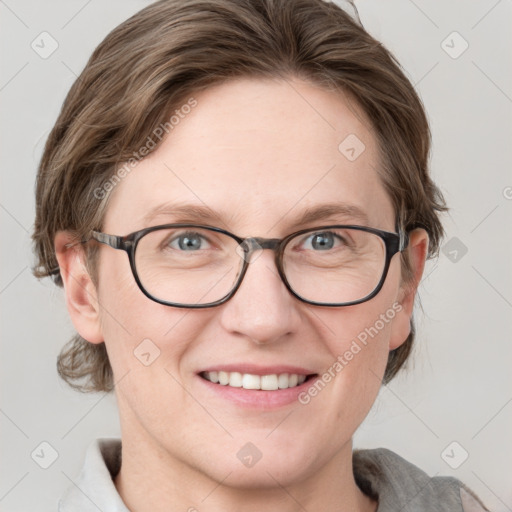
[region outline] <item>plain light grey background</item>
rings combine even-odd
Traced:
[[[420,290],[421,305],[416,314],[419,337],[408,371],[382,389],[377,402],[354,439],[357,447],[388,447],[433,475],[454,475],[475,490],[493,512],[512,511],[512,274],[512,37],[511,33],[512,7],[510,0],[482,0],[477,2],[409,0],[357,0],[363,26],[395,54],[424,100],[433,132],[432,171],[452,211],[444,217],[447,234],[439,259],[429,263]],[[82,395],[71,390],[57,376],[55,365],[57,353],[73,332],[61,292],[48,280],[38,282],[29,272],[33,262],[30,237],[34,216],[34,179],[43,147],[66,93],[95,47],[114,27],[150,2],[139,0],[110,1],[88,0],[0,0],[1,46],[0,88],[1,114],[1,173],[0,220],[2,229],[0,291],[1,313],[1,388],[0,417],[1,439],[0,509],[5,511],[54,510],[60,494],[77,478],[87,445],[96,437],[120,436],[114,396],[100,394]],[[43,37],[47,53],[54,39],[59,46],[50,56],[41,57]]]

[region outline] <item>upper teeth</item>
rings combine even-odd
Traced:
[[[212,371],[208,372],[204,372],[203,375],[206,379],[214,383],[218,383],[222,385],[228,385],[232,387],[241,387],[245,389],[262,390],[273,390],[290,388],[302,384],[306,379],[306,375],[290,374],[287,373],[263,375],[243,374],[239,372]]]

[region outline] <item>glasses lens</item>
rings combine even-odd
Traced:
[[[384,241],[380,236],[366,231],[347,228],[312,231],[298,235],[290,240],[286,246],[283,257],[283,268],[290,287],[302,298],[312,302],[340,304],[360,300],[371,294],[377,287],[382,277],[386,261],[386,247]]]
[[[188,305],[213,303],[225,297],[233,288],[241,270],[243,261],[236,240],[227,235],[211,230],[194,227],[182,227],[180,228],[160,229],[148,233],[139,240],[135,255],[135,266],[142,286],[150,295],[165,302]]]

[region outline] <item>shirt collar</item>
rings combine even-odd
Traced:
[[[121,464],[121,440],[116,438],[102,438],[95,441],[88,446],[84,465],[78,478],[68,489],[59,502],[59,512],[97,512],[129,512],[116,489],[113,479],[119,471]]]

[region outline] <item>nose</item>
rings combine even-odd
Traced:
[[[251,341],[258,344],[266,344],[280,341],[288,335],[298,332],[300,321],[299,306],[299,300],[292,296],[280,278],[276,266],[273,252],[269,250],[262,250],[252,254],[250,262],[242,282],[233,297],[221,306],[221,325],[227,331],[247,338]]]

